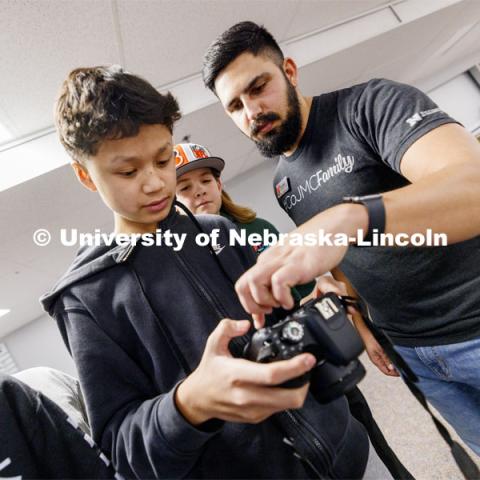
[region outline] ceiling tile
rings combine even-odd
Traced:
[[[118,15],[125,55],[126,66],[133,72],[143,75],[158,87],[191,75],[201,71],[202,59],[206,49],[215,38],[230,26],[240,21],[251,20],[265,25],[275,35],[282,36],[298,7],[297,2],[287,1],[276,2],[261,0],[185,0],[181,2],[164,0],[154,2],[147,0],[118,0]]]
[[[298,10],[285,34],[285,39],[303,35],[346,20],[385,4],[390,3],[388,0],[345,0],[339,1],[337,0],[307,1],[298,2]]]
[[[3,72],[10,72],[0,76],[0,107],[9,118],[9,126],[16,138],[52,125],[52,106],[58,90],[67,73],[73,68],[108,63],[119,63],[119,56],[112,17],[111,2],[107,0],[84,0],[80,1],[50,0],[46,1],[30,0],[2,0],[0,20],[0,58]]]

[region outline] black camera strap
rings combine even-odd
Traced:
[[[402,376],[408,388],[418,401],[431,417],[436,428],[443,439],[449,446],[453,457],[456,463],[466,480],[480,479],[480,471],[468,453],[459,443],[452,439],[450,434],[440,420],[438,420],[431,410],[423,394],[416,384],[419,380],[400,354],[394,349],[393,344],[388,336],[372,322],[368,310],[362,300],[348,296],[342,296],[341,299],[345,307],[352,306],[359,312],[368,328],[379,343],[395,366],[402,374]]]

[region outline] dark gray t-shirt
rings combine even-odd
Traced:
[[[400,162],[407,149],[424,134],[440,125],[456,121],[443,112],[424,94],[413,87],[386,80],[376,79],[363,84],[314,97],[305,133],[298,148],[292,156],[280,158],[274,180],[274,187],[280,205],[298,226],[320,212],[342,202],[343,197],[349,195],[365,195],[389,191],[410,184],[400,173]],[[422,346],[460,342],[480,335],[480,236],[470,240],[443,247],[350,247],[340,267],[359,294],[368,304],[374,321],[386,331],[397,345]]]

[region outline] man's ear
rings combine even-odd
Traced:
[[[223,184],[220,177],[215,177],[215,180],[218,186],[220,192],[223,188]]]
[[[90,176],[86,168],[78,162],[74,161],[71,165],[75,173],[77,178],[82,185],[89,190],[96,193],[97,189],[96,186]]]
[[[297,87],[298,83],[298,71],[297,66],[295,62],[292,58],[288,57],[285,57],[283,64],[283,68],[286,76],[294,87]]]

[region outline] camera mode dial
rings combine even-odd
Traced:
[[[304,328],[302,324],[297,321],[293,320],[290,321],[283,327],[281,335],[282,339],[290,343],[298,343],[303,339],[304,335]]]

